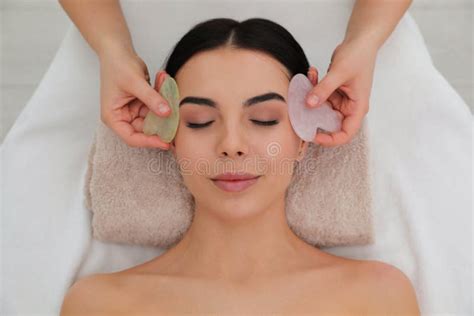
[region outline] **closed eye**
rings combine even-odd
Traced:
[[[250,120],[253,122],[258,125],[267,126],[275,125],[278,124],[278,120],[266,121]]]
[[[213,123],[215,121],[209,121],[209,122],[198,124],[200,123],[187,123],[187,127],[197,129],[206,127]],[[278,120],[264,121],[254,120],[250,120],[253,122],[257,125],[264,126],[269,126],[278,124]]]
[[[187,123],[187,127],[192,128],[201,128],[205,127],[209,125],[213,122],[215,121],[210,121],[205,123],[200,124],[196,123]]]

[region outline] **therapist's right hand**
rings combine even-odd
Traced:
[[[169,115],[171,111],[167,101],[150,85],[150,77],[146,65],[142,59],[132,51],[110,51],[99,56],[100,64],[100,86],[101,120],[110,128],[128,145],[132,147],[143,147],[169,149],[170,145],[162,140],[156,135],[145,135],[143,131],[144,119],[147,113],[151,110],[158,116],[165,117]],[[159,105],[164,103],[164,107]]]

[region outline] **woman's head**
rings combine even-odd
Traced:
[[[263,19],[251,19],[241,22],[228,19],[214,19],[197,24],[178,42],[168,59],[165,70],[178,84],[180,96],[180,120],[176,136],[171,147],[180,167],[185,184],[195,198],[195,202],[220,217],[230,219],[256,215],[282,200],[292,179],[295,162],[303,157],[308,144],[301,140],[294,132],[289,121],[287,105],[287,92],[290,79],[297,73],[308,74],[309,63],[302,49],[290,33],[276,23]],[[225,172],[244,172],[260,176],[253,185],[240,192],[230,192],[218,187],[212,179]]]

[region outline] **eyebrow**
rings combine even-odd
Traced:
[[[278,100],[282,101],[286,103],[284,97],[279,94],[275,92],[271,92],[252,97],[247,100],[242,104],[245,108],[265,101],[272,100]],[[181,101],[179,105],[180,106],[186,103],[191,103],[199,105],[212,107],[216,108],[218,104],[214,100],[207,98],[191,96],[187,96]]]

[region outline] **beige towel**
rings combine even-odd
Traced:
[[[181,239],[191,223],[194,212],[194,199],[182,181],[182,177],[177,167],[176,160],[170,151],[158,149],[129,147],[114,132],[100,121],[90,153],[85,186],[85,203],[87,208],[93,212],[92,225],[93,237],[101,241],[169,248]],[[296,168],[293,180],[287,192],[286,211],[289,226],[301,239],[314,246],[359,245],[373,243],[372,210],[372,198],[370,188],[369,156],[366,121],[350,143],[328,149],[310,142],[305,156]]]

